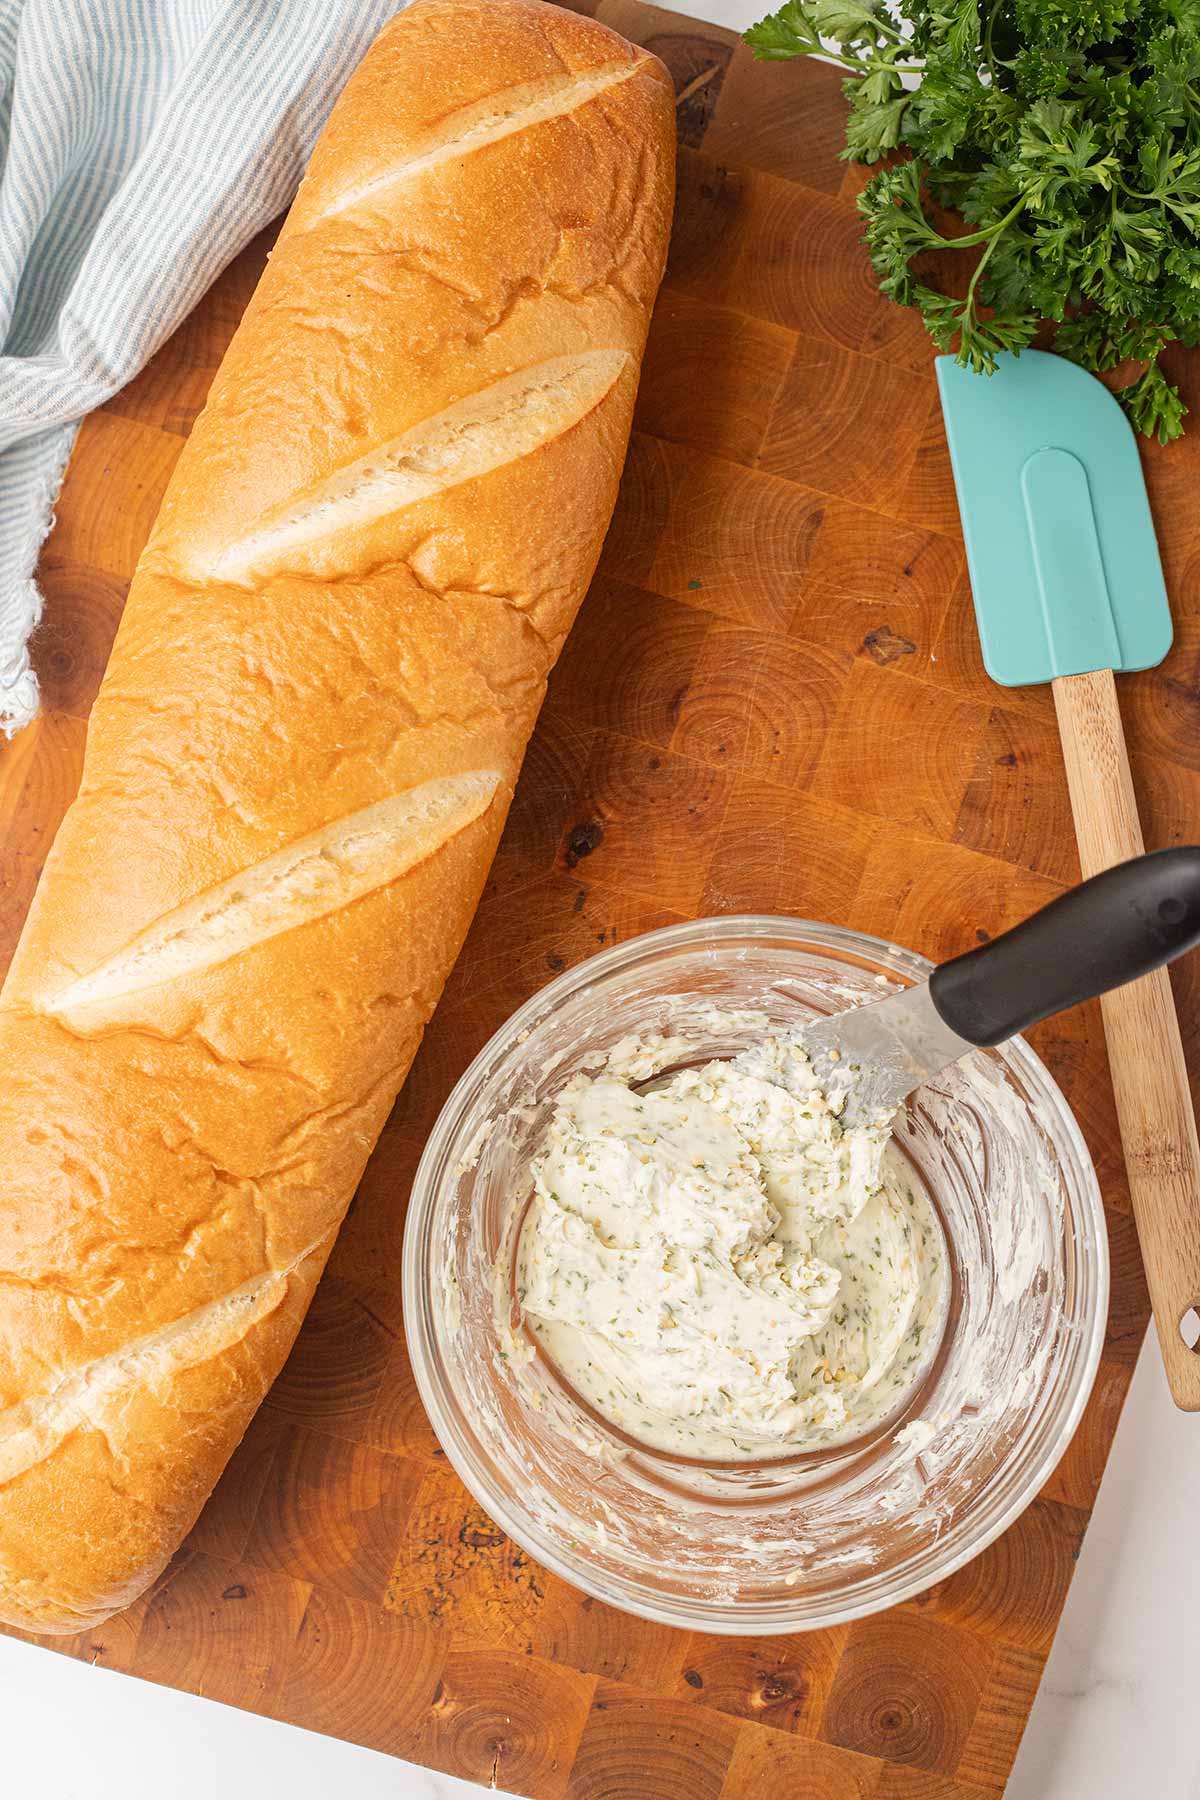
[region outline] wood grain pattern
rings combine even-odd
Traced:
[[[398,1255],[409,1179],[437,1110],[470,1056],[529,993],[603,945],[696,912],[772,910],[838,921],[944,957],[1004,928],[1079,876],[1049,691],[997,691],[980,661],[928,346],[914,318],[881,300],[857,237],[856,172],[837,160],[845,106],[832,69],[757,66],[729,34],[629,0],[582,0],[596,14],[662,54],[676,78],[683,152],[677,224],[617,514],[593,590],[555,676],[481,909],[404,1092],[369,1168],[295,1352],[188,1543],[155,1591],[118,1621],[54,1647],[547,1800],[732,1800],[772,1793],[800,1800],[983,1800],[1002,1791],[1069,1582],[1148,1313],[1097,1006],[1046,1023],[1031,1034],[1076,1108],[1104,1187],[1114,1281],[1100,1377],[1076,1440],[1035,1506],[978,1561],[896,1612],[837,1631],[759,1641],[691,1637],[625,1618],[548,1576],[505,1539],[458,1484],[421,1413],[404,1344]],[[136,556],[171,466],[265,258],[269,233],[242,254],[141,378],[83,426],[41,572],[49,607],[34,648],[47,702],[37,726],[0,751],[0,955],[10,951],[53,831],[78,777],[84,725]],[[1167,663],[1121,686],[1135,784],[1150,845],[1193,838],[1200,813],[1200,525],[1189,502],[1200,479],[1200,431],[1146,462],[1180,634]],[[1188,1057],[1200,1056],[1200,969],[1174,972]],[[1189,399],[1200,407],[1200,364],[1180,368]]]

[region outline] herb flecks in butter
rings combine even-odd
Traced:
[[[576,1390],[613,1424],[653,1447],[686,1455],[749,1458],[839,1441],[888,1417],[928,1363],[944,1311],[942,1238],[930,1202],[890,1138],[890,1121],[845,1131],[796,1042],[770,1036],[730,1060],[677,1071],[642,1093],[625,1070],[577,1077],[564,1088],[532,1171],[534,1194],[521,1239],[518,1294],[536,1337]]]

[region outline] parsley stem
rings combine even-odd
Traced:
[[[1148,192],[1134,189],[1127,184],[1119,173],[1115,173],[1113,178],[1115,186],[1119,187],[1126,197],[1153,203],[1170,206],[1174,198],[1179,193],[1178,184],[1174,183]]]
[[[872,21],[873,27],[878,31],[892,38],[894,42],[899,44],[907,41],[897,24],[882,11],[876,13]]]
[[[829,50],[819,42],[817,48],[805,53],[835,62],[864,76],[885,67],[898,75],[908,74],[919,75],[924,72],[924,64],[902,64],[887,62],[881,59],[870,60],[856,57],[844,50],[838,51]]]
[[[1023,195],[1019,201],[991,231],[991,235],[971,277],[964,307],[964,313],[973,318],[976,314],[975,294],[982,275],[989,259],[1004,230],[1018,215],[1025,205],[1025,199]]]
[[[1023,194],[1004,217],[995,224],[966,235],[953,238],[947,238],[931,230],[920,246],[922,250],[934,248],[957,250],[987,243],[988,248],[981,260],[976,272],[976,278],[991,252],[993,245],[1007,227],[1023,210],[1027,202],[1027,196]]]
[[[983,57],[993,74],[995,68],[992,45],[994,27],[1003,0],[992,0],[984,33],[982,47]]]

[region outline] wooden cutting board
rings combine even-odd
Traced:
[[[1078,1112],[1103,1184],[1113,1260],[1111,1315],[1096,1390],[1072,1449],[1026,1515],[981,1558],[913,1603],[836,1631],[755,1641],[691,1637],[624,1617],[548,1576],[505,1538],[458,1485],[424,1419],[405,1354],[400,1300],[400,1244],[407,1189],[422,1142],[452,1081],[509,1011],[558,971],[617,939],[694,914],[741,910],[790,912],[858,927],[942,958],[1004,928],[1079,876],[1049,691],[999,691],[981,667],[927,341],[915,318],[880,299],[858,239],[857,172],[837,160],[844,109],[838,75],[823,66],[758,66],[730,34],[627,0],[586,0],[585,7],[663,56],[679,88],[680,189],[670,273],[657,311],[622,497],[594,586],[554,679],[480,915],[345,1227],[298,1346],[186,1547],[149,1600],[59,1649],[545,1800],[701,1800],[766,1793],[800,1800],[978,1800],[1003,1788],[1059,1616],[1148,1313],[1095,1007],[1032,1034]],[[267,253],[266,237],[242,255],[134,385],[83,425],[41,571],[48,611],[35,645],[46,711],[0,754],[0,947],[10,952],[53,831],[78,779],[85,723],[134,565],[172,466]],[[1162,669],[1122,680],[1121,694],[1150,845],[1200,836],[1200,410],[1189,439],[1145,457],[1177,623],[1177,646]],[[1178,971],[1185,1039],[1197,1068],[1196,958]],[[1200,403],[1200,364],[1181,372]]]

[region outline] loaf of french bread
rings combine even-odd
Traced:
[[[136,576],[90,725],[81,789],[55,840],[0,1000],[0,1619],[39,1632],[76,1631],[133,1600],[177,1548],[289,1350],[344,1213],[472,918],[548,676],[594,567],[617,491],[650,311],[664,263],[672,198],[673,94],[661,65],[597,24],[532,0],[420,0],[386,29],[338,101],[271,259],[179,462]]]

